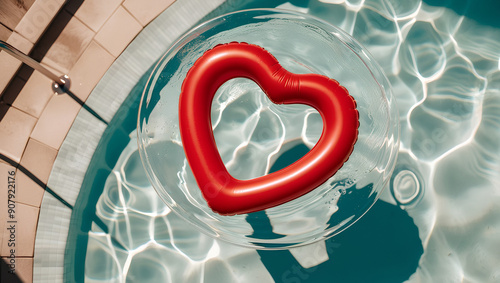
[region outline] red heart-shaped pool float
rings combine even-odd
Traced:
[[[179,104],[180,131],[185,153],[191,169],[207,203],[212,210],[222,215],[231,215],[255,212],[279,205],[304,195],[325,182],[337,172],[347,160],[352,151],[358,135],[359,117],[355,101],[344,87],[334,80],[324,76],[315,74],[293,74],[284,69],[270,53],[256,45],[234,42],[217,46],[203,54],[194,64],[187,74],[182,86]],[[323,123],[322,135],[316,145],[304,156],[296,162],[281,170],[250,180],[239,180],[232,177],[228,172],[218,152],[212,130],[211,117],[211,108],[213,97],[220,86],[227,81],[237,77],[250,79],[259,85],[273,103],[280,104],[304,104],[313,107],[320,113]]]

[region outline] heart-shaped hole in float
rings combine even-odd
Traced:
[[[295,199],[311,191],[326,181],[336,173],[347,160],[352,151],[358,135],[359,117],[355,101],[349,94],[347,90],[336,81],[327,77],[315,74],[293,74],[284,69],[270,53],[256,45],[232,42],[227,44],[219,45],[204,53],[189,70],[183,83],[179,103],[179,120],[181,136],[186,157],[200,189],[209,206],[213,211],[222,215],[229,215],[249,213],[273,207]],[[229,174],[218,152],[212,130],[211,115],[211,106],[215,93],[222,84],[233,78],[248,78],[257,83],[274,104],[304,104],[315,108],[321,115],[323,122],[322,134],[316,145],[302,158],[285,168],[267,175],[249,180],[238,180]]]
[[[315,109],[309,106],[300,104],[274,104],[254,81],[244,78],[235,78],[224,83],[217,91],[212,102],[211,115],[212,128],[218,151],[229,173],[236,179],[247,180],[268,174],[272,168],[283,168],[305,155],[318,141],[323,128],[321,116]],[[300,144],[308,150],[294,156],[287,152]],[[289,160],[286,166],[274,164],[280,160],[279,164]],[[288,158],[282,159],[284,153]]]

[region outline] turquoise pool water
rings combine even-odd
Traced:
[[[162,203],[147,180],[139,158],[135,133],[138,102],[148,76],[146,71],[112,118],[95,151],[73,210],[65,255],[65,281],[97,282],[404,282],[499,282],[500,276],[500,161],[500,25],[491,14],[499,10],[499,4],[486,1],[449,1],[439,7],[435,1],[361,1],[325,0],[280,2],[272,6],[302,11],[317,16],[347,31],[369,50],[386,72],[398,102],[401,126],[401,146],[395,172],[382,197],[369,212],[350,228],[324,243],[289,251],[258,251],[236,247],[207,237],[185,223]],[[300,144],[284,152],[270,170],[276,170],[308,151],[307,145]],[[228,2],[212,12],[212,16],[236,9],[271,6],[265,1]],[[272,234],[271,223],[254,230]],[[257,213],[246,219],[252,226],[252,217],[265,217]],[[353,194],[352,198],[367,196]],[[337,205],[350,205],[348,201]]]

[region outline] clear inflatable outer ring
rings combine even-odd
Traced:
[[[186,156],[197,183],[210,208],[221,215],[230,215],[250,213],[270,208],[295,199],[309,192],[325,182],[337,172],[348,159],[352,151],[358,135],[359,117],[355,100],[349,94],[347,89],[334,80],[325,76],[314,74],[294,74],[284,69],[273,55],[259,46],[243,43],[232,42],[227,44],[218,45],[207,51],[199,58],[188,72],[183,82],[179,103],[179,118],[181,138]],[[274,104],[304,104],[313,107],[320,113],[323,123],[323,129],[319,141],[305,156],[282,170],[250,180],[239,180],[232,177],[228,172],[217,149],[210,120],[212,100],[218,88],[224,83],[232,78],[248,78],[257,83]]]

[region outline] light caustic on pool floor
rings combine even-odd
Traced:
[[[390,189],[381,199],[406,209],[418,227],[424,250],[418,268],[410,278],[409,282],[494,282],[499,280],[500,226],[500,143],[500,29],[479,24],[446,8],[429,6],[420,1],[368,1],[310,1],[306,8],[285,4],[285,8],[299,9],[322,18],[348,31],[369,50],[386,72],[398,101],[401,125],[401,151]],[[106,188],[98,204],[98,214],[110,228],[110,232],[127,250],[118,249],[96,226],[90,234],[87,253],[86,278],[91,282],[136,279],[147,275],[164,282],[202,281],[207,282],[255,282],[255,276],[261,276],[260,283],[273,281],[255,252],[226,246],[194,231],[185,225],[162,204],[144,178],[135,145],[131,142],[124,152],[113,176],[109,176]],[[243,261],[252,273],[250,278],[241,267]],[[98,257],[102,261],[89,261]]]

